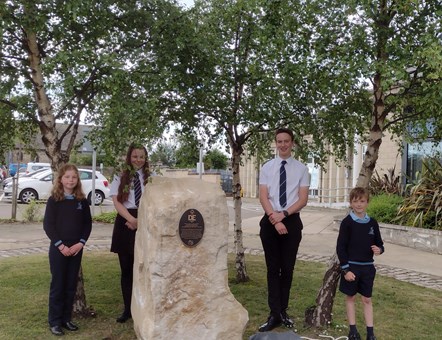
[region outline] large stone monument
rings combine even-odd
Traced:
[[[228,212],[225,194],[218,185],[197,179],[176,179],[157,176],[147,186],[141,202],[138,217],[138,228],[135,245],[134,280],[132,300],[132,315],[136,334],[139,339],[166,340],[174,339],[185,340],[228,340],[241,339],[248,320],[248,313],[233,296],[228,287],[227,256],[228,242]]]

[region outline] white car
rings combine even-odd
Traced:
[[[46,171],[49,169],[43,168],[30,173],[25,173],[20,172],[19,175],[20,180],[21,178],[34,177],[37,173],[41,173],[42,171]],[[5,179],[4,180],[2,184],[4,189],[7,184],[12,182],[13,178],[17,178],[17,175],[14,175],[14,177],[9,177]]]
[[[17,198],[23,203],[29,204],[32,200],[45,200],[49,198],[53,185],[52,181],[53,177],[51,168],[43,171],[39,171],[29,177],[19,177],[18,183]],[[96,171],[95,190],[95,205],[100,205],[109,195],[110,189],[108,180],[100,172]],[[91,203],[92,189],[92,170],[86,169],[79,169],[80,178],[83,190],[85,193],[90,204]],[[12,181],[4,187],[4,192],[3,199],[10,200],[12,199]]]
[[[29,174],[41,169],[50,169],[51,165],[48,163],[28,162],[26,168],[26,174]]]

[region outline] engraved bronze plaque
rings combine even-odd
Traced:
[[[188,209],[182,216],[179,223],[179,235],[182,241],[185,245],[189,247],[193,247],[197,245],[201,240],[203,236],[204,232],[204,222],[203,218],[201,214],[198,210],[194,209]]]

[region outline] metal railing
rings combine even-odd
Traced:
[[[309,189],[309,204],[314,205],[339,208],[348,207],[349,203],[349,193],[352,188],[350,187],[338,187],[334,188],[329,188]]]

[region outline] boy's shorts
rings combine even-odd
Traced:
[[[376,271],[374,265],[358,265],[350,264],[349,270],[355,274],[355,281],[348,281],[344,278],[344,274],[341,274],[340,285],[339,290],[343,293],[349,296],[354,296],[357,292],[363,296],[368,298],[372,296],[373,287]]]

